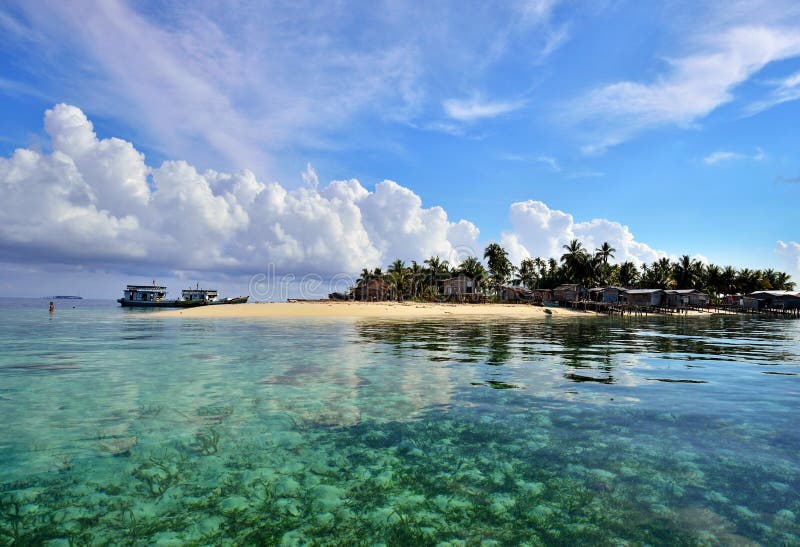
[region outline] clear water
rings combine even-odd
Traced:
[[[642,319],[616,318],[390,322],[271,320],[259,321],[160,319],[147,312],[117,309],[112,302],[62,301],[51,318],[44,300],[0,300],[0,544],[369,544],[555,544],[800,545],[800,322],[734,317]]]

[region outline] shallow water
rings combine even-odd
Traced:
[[[62,301],[51,319],[43,300],[0,299],[0,516],[0,543],[107,544],[302,544],[311,540],[334,544],[576,544],[800,544],[800,430],[800,322],[735,317],[638,319],[622,318],[392,322],[275,320],[258,321],[159,319],[146,312],[117,309],[111,302]]]

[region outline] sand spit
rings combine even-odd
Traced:
[[[403,319],[452,317],[493,317],[542,318],[551,316],[542,307],[522,304],[462,304],[399,302],[381,302],[371,303],[359,302],[300,301],[281,303],[259,303],[232,305],[209,306],[160,312],[151,315],[151,317],[224,318],[283,318],[287,317],[330,318],[372,318]],[[548,308],[555,317],[582,317],[598,315],[593,312],[576,311],[562,308]]]

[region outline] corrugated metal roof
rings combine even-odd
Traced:
[[[661,289],[630,289],[625,291],[628,294],[651,294],[657,292],[665,292]]]
[[[791,291],[780,291],[772,290],[766,291],[756,291],[747,295],[751,297],[756,297],[759,295],[767,295],[775,297],[787,296],[796,297],[800,297],[800,293]]]

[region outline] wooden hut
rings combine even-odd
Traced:
[[[498,292],[499,301],[507,303],[517,303],[532,302],[534,298],[532,291],[522,287],[502,286]]]
[[[575,284],[564,284],[557,287],[553,290],[553,300],[557,302],[571,302],[580,300],[585,295],[585,289],[581,285]]]
[[[784,291],[768,290],[770,291],[757,291],[749,294],[742,300],[748,300],[747,307],[758,309],[780,309],[784,310],[791,309],[800,309],[800,292]]]
[[[665,305],[676,308],[685,307],[689,305],[694,306],[703,306],[708,305],[710,300],[707,294],[695,289],[674,289],[665,291]]]
[[[448,300],[467,301],[477,301],[482,297],[478,291],[478,285],[475,279],[463,273],[443,281],[443,294]]]
[[[605,303],[610,303],[617,304],[620,300],[620,295],[626,291],[624,288],[616,286],[610,286],[602,288],[601,293],[601,301]]]
[[[665,291],[660,289],[629,289],[622,293],[622,299],[624,303],[633,306],[648,307],[659,306],[662,304]]]
[[[546,302],[553,302],[553,291],[550,289],[535,289],[531,291],[531,295],[534,303],[542,304]]]
[[[375,278],[358,284],[352,291],[354,299],[360,301],[384,301],[391,299],[391,287],[389,283],[382,279]]]

